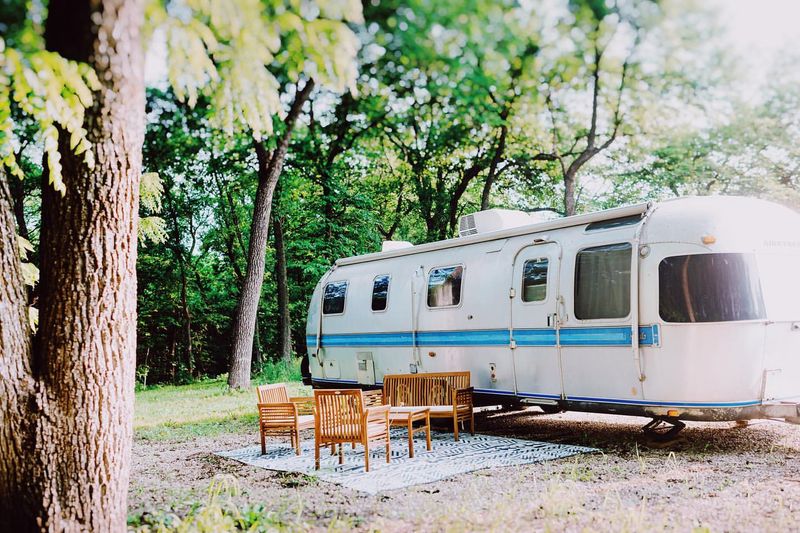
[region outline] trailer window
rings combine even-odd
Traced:
[[[339,281],[326,284],[324,292],[323,305],[323,314],[326,315],[341,314],[344,312],[346,295],[348,285],[348,281]]]
[[[675,256],[663,259],[659,266],[659,312],[662,319],[668,322],[686,323],[752,320],[765,318],[765,312],[754,254],[716,253]]]
[[[591,223],[587,225],[586,230],[587,232],[592,231],[608,229],[613,229],[626,226],[638,224],[642,219],[642,215],[638,214],[636,215]]]
[[[630,314],[630,287],[632,247],[630,243],[622,243],[583,249],[577,255],[575,277],[575,317],[582,320],[624,318]]]
[[[548,268],[549,260],[546,258],[539,258],[526,261],[523,267],[522,292],[522,300],[525,302],[536,302],[545,301],[547,294],[547,286]]]
[[[390,275],[383,275],[375,277],[373,284],[372,300],[371,307],[372,311],[384,311],[387,307],[389,283],[390,283]]]
[[[428,282],[428,288],[427,305],[432,308],[437,307],[455,306],[460,304],[463,272],[463,266],[454,266],[434,269],[430,272]]]

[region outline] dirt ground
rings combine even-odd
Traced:
[[[386,531],[635,531],[658,530],[697,531],[800,531],[800,427],[769,421],[756,421],[743,428],[731,423],[689,423],[682,440],[668,449],[649,449],[640,428],[647,420],[642,418],[574,413],[544,415],[534,406],[523,411],[483,412],[475,417],[478,432],[535,440],[591,446],[602,452],[538,464],[474,472],[446,480],[372,496],[304,476],[268,471],[218,457],[211,452],[255,445],[258,441],[257,431],[179,442],[135,440],[129,513],[168,509],[176,503],[201,500],[214,475],[231,474],[238,478],[242,503],[262,504],[291,529]]]

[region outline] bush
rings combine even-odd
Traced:
[[[254,376],[254,381],[259,384],[280,382],[299,381],[302,379],[301,368],[301,358],[294,358],[288,363],[282,360],[274,361],[265,361],[257,371]]]

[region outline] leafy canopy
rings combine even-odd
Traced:
[[[145,36],[154,36],[158,31],[165,36],[168,50],[169,81],[179,98],[193,105],[201,94],[212,100],[214,124],[230,134],[237,130],[248,131],[257,139],[273,134],[273,116],[282,114],[278,75],[295,82],[303,75],[315,78],[317,83],[339,91],[352,87],[356,76],[355,57],[359,42],[346,24],[362,22],[361,6],[357,0],[151,0],[147,7]],[[55,189],[64,192],[58,148],[60,135],[69,135],[69,147],[77,154],[83,154],[86,165],[92,167],[95,159],[84,127],[84,111],[93,105],[92,92],[100,90],[100,83],[90,66],[65,59],[45,50],[42,23],[46,15],[38,3],[31,3],[26,18],[11,28],[4,40],[0,37],[0,164],[19,178],[23,174],[16,157],[15,122],[12,106],[16,106],[25,115],[35,119],[49,166],[49,178]]]

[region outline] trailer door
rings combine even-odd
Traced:
[[[637,305],[632,303],[632,274],[636,269],[633,262],[638,260],[638,251],[634,254],[632,242],[613,241],[606,244],[589,245],[569,254],[565,262],[562,290],[565,304],[560,309],[559,341],[566,399],[578,402],[636,404],[643,399],[643,391],[633,353],[633,343],[639,340],[632,335],[634,313],[638,313]]]
[[[561,256],[561,246],[551,241],[526,247],[518,251],[513,263],[513,280],[510,293],[511,309],[511,348],[513,352],[517,395],[532,400],[541,399],[543,404],[562,398],[561,368],[558,341],[558,323],[559,279]]]

